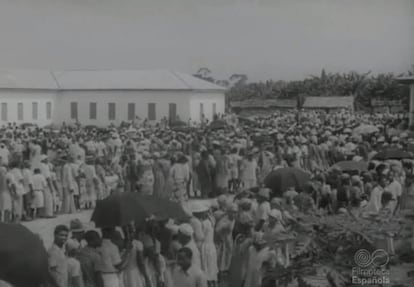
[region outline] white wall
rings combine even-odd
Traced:
[[[217,104],[216,105],[216,114],[223,114],[225,111],[225,97],[224,93],[198,93],[193,95],[192,95],[190,103],[191,117],[192,121],[199,122],[200,120],[200,111],[201,107],[200,105],[202,102],[203,106],[204,114],[207,119],[212,120],[214,115],[213,114],[213,103]]]
[[[57,108],[58,110],[57,123],[61,124],[64,121],[68,123],[75,122],[71,119],[70,102],[78,102],[78,116],[79,120],[82,124],[104,126],[113,123],[118,124],[124,121],[128,121],[128,103],[135,103],[136,115],[143,119],[148,118],[148,103],[156,103],[156,121],[161,120],[165,115],[168,119],[169,111],[169,103],[176,103],[177,107],[177,113],[182,121],[187,121],[190,115],[190,100],[191,92],[165,91],[62,91],[58,93]],[[108,116],[108,103],[116,103],[116,121],[109,121]],[[89,114],[89,105],[92,101],[97,103],[97,120],[91,120]]]
[[[44,126],[49,124],[53,122],[55,115],[56,91],[50,91],[18,90],[0,89],[0,124],[2,125],[15,122],[19,124],[26,123],[32,123],[36,124],[40,126]],[[38,119],[33,121],[32,114],[32,103],[36,101],[38,108]],[[51,119],[47,119],[46,114],[46,106],[47,102],[52,102],[52,115]],[[2,110],[1,103],[7,103],[7,121],[2,121],[3,117],[1,115]],[[18,103],[23,103],[23,120],[18,120]]]
[[[204,104],[204,114],[210,121],[213,117],[213,103],[216,103],[216,113],[224,113],[225,107],[224,93],[195,93],[188,91],[61,91],[15,90],[0,89],[0,126],[9,122],[24,123],[31,122],[40,126],[44,126],[53,123],[60,124],[64,121],[68,123],[75,122],[71,118],[71,102],[78,102],[78,119],[82,124],[89,125],[105,126],[112,122],[118,124],[124,121],[128,121],[128,103],[135,103],[136,115],[143,119],[148,118],[148,103],[156,103],[156,121],[161,120],[164,116],[168,118],[169,114],[169,103],[176,103],[177,107],[177,113],[182,121],[186,121],[190,118],[197,123],[200,119],[200,103]],[[116,104],[116,117],[115,121],[109,121],[108,116],[108,103],[112,102]],[[97,103],[97,120],[91,120],[89,113],[89,105],[92,101]],[[2,121],[1,112],[1,103],[7,103],[7,121]],[[38,103],[38,119],[33,121],[32,114],[32,102]],[[19,121],[17,109],[18,103],[23,103],[24,109],[23,120]],[[47,102],[52,102],[52,115],[51,119],[46,119],[46,106]]]

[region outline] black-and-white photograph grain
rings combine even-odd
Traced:
[[[414,287],[414,0],[0,0],[0,287],[406,287]]]

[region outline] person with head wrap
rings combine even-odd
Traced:
[[[381,203],[383,192],[384,194],[386,186],[390,183],[389,182],[387,176],[383,174],[381,174],[380,176],[379,174],[378,184],[375,186],[370,195],[370,198],[368,203],[364,209],[364,213],[371,214],[378,214],[382,206],[382,201]]]
[[[201,269],[201,261],[200,252],[194,240],[193,235],[194,235],[194,231],[191,225],[187,223],[184,223],[179,226],[178,233],[178,240],[181,245],[181,247],[185,247],[189,248],[192,252],[193,253],[192,260],[192,265],[196,266]]]
[[[267,241],[271,240],[276,238],[279,233],[282,233],[286,231],[284,226],[283,225],[283,216],[281,211],[277,209],[272,209],[269,213],[268,221],[264,224],[263,228],[264,238]]]
[[[68,281],[68,287],[83,287],[84,285],[82,272],[81,267],[79,260],[75,259],[78,253],[79,246],[74,242],[70,242],[68,241],[65,245],[67,257],[67,261]]]
[[[248,252],[248,256],[246,272],[244,286],[255,287],[261,287],[263,282],[262,283],[263,277],[268,268],[272,268],[276,265],[276,261],[277,257],[276,252],[266,245],[266,242],[263,237],[263,233],[259,232],[254,234],[253,239],[253,244],[249,247]]]
[[[269,201],[270,199],[270,189],[266,188],[260,189],[257,195],[257,200],[258,206],[255,213],[255,218],[256,228],[255,226],[256,231],[261,230],[264,223],[267,221],[270,210],[271,210]]]
[[[143,161],[140,162],[140,164],[139,168],[141,172],[140,171],[140,176],[138,184],[139,186],[139,192],[143,195],[152,195],[154,190],[154,181],[153,166],[153,162],[150,156],[149,152],[144,152],[143,155]]]
[[[252,234],[254,222],[253,218],[250,213],[244,213],[239,215],[237,219],[238,230],[234,239],[233,248],[230,266],[228,279],[229,287],[236,287],[243,286],[246,277],[248,258],[248,250],[253,242]]]
[[[196,243],[199,248],[200,252],[201,264],[202,269],[205,273],[207,279],[210,285],[214,285],[217,281],[218,272],[217,261],[217,252],[216,247],[214,243],[214,228],[212,223],[207,214],[209,207],[200,203],[200,204],[193,203],[192,210],[193,217],[190,219],[190,223],[193,228],[194,232],[194,238]]]
[[[243,184],[243,187],[247,189],[252,188],[257,186],[257,173],[259,169],[256,159],[253,157],[253,153],[249,152],[245,158],[242,161],[240,169],[241,173],[241,180]]]
[[[229,200],[225,194],[221,194],[218,198],[217,196],[217,210],[214,211],[213,215],[215,219],[216,223],[218,221],[226,214],[228,206],[229,206]]]
[[[166,262],[164,258],[156,249],[155,243],[153,238],[148,235],[144,235],[141,240],[142,240],[144,251],[144,265],[146,276],[148,276],[148,281],[146,286],[166,286],[166,280],[168,281],[167,267]]]
[[[187,164],[187,160],[184,155],[180,154],[177,158],[170,171],[170,175],[172,182],[172,199],[179,202],[183,202],[188,200],[188,195],[187,191],[188,185],[191,179],[190,176],[190,171]]]
[[[238,211],[238,206],[234,203],[230,203],[232,204],[227,204],[227,207],[225,215],[219,218],[215,226],[215,240],[217,248],[218,266],[220,275],[224,275],[224,273],[228,271],[230,267],[231,259],[233,244],[233,236],[232,236]]]

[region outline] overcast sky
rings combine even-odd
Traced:
[[[0,0],[0,69],[169,69],[192,73],[200,67],[209,67],[217,77],[224,78],[234,73],[246,73],[251,80],[284,79],[300,79],[311,74],[319,73],[322,68],[332,71],[346,71],[351,70],[381,72],[405,72],[414,62],[414,0]]]

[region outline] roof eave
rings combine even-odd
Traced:
[[[411,77],[401,77],[396,79],[397,81],[398,82],[402,84],[413,84],[414,82],[414,76],[409,76]]]

